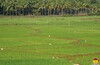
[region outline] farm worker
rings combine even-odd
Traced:
[[[93,60],[93,65],[99,65],[98,62],[99,64],[99,59],[95,58]]]

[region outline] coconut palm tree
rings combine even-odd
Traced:
[[[39,14],[44,15],[59,15],[74,14],[72,15],[80,13],[82,14],[86,13],[88,14],[92,12],[94,13],[99,12],[100,6],[100,0],[0,0],[0,15],[4,14],[5,15],[41,15]]]

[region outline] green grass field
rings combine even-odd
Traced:
[[[4,16],[0,16],[0,48],[3,48],[3,50],[0,50],[0,65],[72,65],[76,63],[80,63],[82,65],[92,65],[92,59],[95,57],[100,59],[100,16],[91,16],[73,17],[48,17],[50,16],[44,17],[26,17],[22,16],[18,17],[8,16],[10,17]]]

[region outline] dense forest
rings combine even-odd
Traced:
[[[100,15],[100,0],[0,0],[0,15],[45,15],[43,16],[50,15]]]

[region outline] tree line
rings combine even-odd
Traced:
[[[100,0],[0,0],[0,15],[45,15],[43,16],[50,15],[100,15]]]

